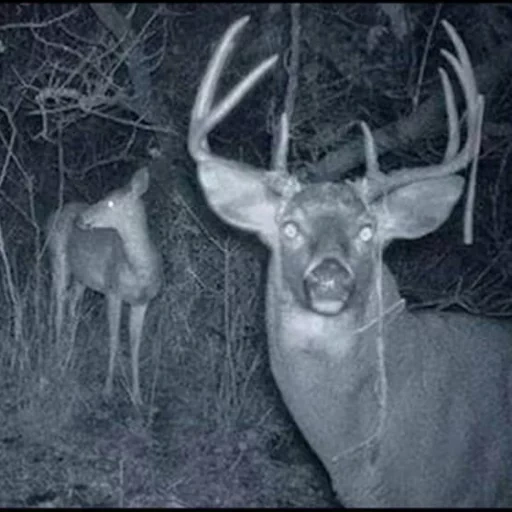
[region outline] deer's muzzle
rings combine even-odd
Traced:
[[[342,310],[350,296],[354,287],[354,278],[353,274],[348,267],[336,258],[329,257],[321,261],[307,271],[304,277],[304,282],[305,294],[308,299],[310,307],[319,314],[328,315],[333,315],[337,314]]]
[[[87,221],[83,214],[81,214],[76,217],[75,223],[77,227],[81,229],[86,230],[92,229],[92,225]]]

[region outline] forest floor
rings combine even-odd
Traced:
[[[129,357],[124,328],[122,332],[122,364],[117,364],[113,395],[107,402],[102,393],[108,355],[107,331],[100,300],[96,300],[97,305],[81,321],[69,365],[64,372],[53,366],[4,371],[0,391],[0,507],[335,507],[337,503],[331,491],[327,475],[300,435],[284,408],[266,365],[260,373],[267,376],[253,383],[253,414],[232,415],[235,392],[224,400],[220,400],[221,388],[205,384],[204,374],[208,369],[198,367],[204,359],[194,358],[195,349],[177,357],[172,343],[161,343],[156,372],[154,351],[146,339],[141,351],[141,379],[145,405],[137,410],[129,400]]]

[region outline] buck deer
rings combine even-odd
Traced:
[[[367,163],[367,177],[339,183],[303,184],[275,169],[269,172],[213,154],[208,145],[208,134],[276,62],[276,55],[264,61],[216,105],[212,105],[217,83],[235,38],[250,18],[245,17],[232,24],[217,47],[200,85],[191,116],[188,140],[189,152],[197,164],[199,181],[210,206],[227,224],[256,233],[271,251],[266,294],[266,316],[271,369],[286,404],[303,434],[326,468],[339,499],[345,506],[512,506],[512,324],[463,314],[422,311],[413,314],[404,308],[395,280],[381,258],[384,247],[394,239],[416,239],[434,231],[447,219],[463,190],[465,180],[456,174],[477,156],[475,148],[483,108],[466,48],[451,24],[442,22],[458,54],[443,53],[460,80],[467,105],[467,139],[461,150],[459,124],[453,90],[445,72],[441,69],[450,133],[445,159],[441,164],[384,174],[379,171],[371,131],[363,124]],[[287,119],[283,116],[281,140],[287,140]]]
[[[60,340],[66,302],[71,299],[77,305],[87,287],[104,294],[107,300],[110,346],[110,353],[105,390],[106,395],[110,396],[112,391],[114,368],[118,346],[122,306],[123,301],[131,305],[129,330],[130,334],[133,385],[131,399],[135,405],[141,404],[139,377],[139,352],[145,315],[149,302],[158,292],[162,281],[161,256],[149,236],[145,210],[141,197],[148,189],[149,175],[147,168],[136,171],[128,185],[113,191],[100,201],[92,205],[85,203],[69,203],[52,214],[48,221],[49,243],[56,308],[55,320],[57,340]],[[71,277],[73,281],[72,294],[67,290]]]

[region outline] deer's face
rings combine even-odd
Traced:
[[[290,199],[279,220],[279,235],[281,274],[285,283],[296,299],[303,307],[324,315],[334,315],[339,313],[368,291],[373,268],[375,241],[376,220],[359,197],[356,189],[350,183],[336,184],[328,183],[307,186]]]
[[[141,198],[148,188],[149,176],[147,169],[143,168],[135,173],[127,185],[111,192],[103,199],[92,205],[79,215],[77,219],[77,224],[81,229],[110,228],[120,231],[130,228],[130,224],[145,219],[144,207]]]
[[[464,179],[454,174],[474,158],[479,141],[478,133],[483,113],[483,98],[479,96],[467,51],[452,26],[443,23],[456,48],[457,56],[443,52],[459,78],[468,106],[466,143],[461,150],[459,123],[453,90],[445,71],[441,73],[448,115],[449,137],[444,163],[383,174],[379,169],[376,146],[368,126],[362,122],[367,176],[351,182],[302,185],[287,172],[286,158],[290,131],[288,113],[283,113],[273,148],[270,172],[218,156],[211,151],[207,136],[221,122],[241,99],[276,62],[276,55],[264,60],[215,105],[214,100],[217,85],[226,61],[234,46],[234,40],[248,21],[248,16],[236,21],[230,26],[217,46],[201,82],[191,114],[187,148],[197,164],[198,178],[210,206],[226,222],[241,229],[256,233],[277,257],[280,279],[278,286],[284,286],[302,306],[320,315],[337,315],[351,307],[362,308],[372,289],[371,282],[374,267],[382,249],[394,238],[412,239],[421,237],[437,229],[447,218],[462,192]]]

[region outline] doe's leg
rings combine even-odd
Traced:
[[[131,349],[132,371],[132,376],[133,380],[132,387],[132,400],[135,405],[141,405],[142,401],[140,393],[139,370],[139,356],[140,346],[142,339],[142,333],[144,320],[148,304],[146,303],[139,305],[132,305],[130,313],[130,333]]]
[[[77,326],[80,318],[79,309],[86,286],[75,280],[68,295],[69,295],[68,305],[69,307],[69,333],[67,354],[65,360],[65,364],[67,367],[71,359],[75,343]]]
[[[59,253],[58,248],[54,248],[51,255],[52,267],[52,273],[53,291],[56,308],[55,313],[55,326],[57,343],[61,343],[62,328],[64,320],[64,313],[67,295],[67,289],[70,276],[69,270],[65,254],[62,249]]]
[[[116,295],[107,295],[107,308],[109,328],[110,348],[108,371],[105,387],[105,393],[109,398],[112,393],[114,368],[117,351],[119,343],[119,336],[121,315],[122,299]]]

